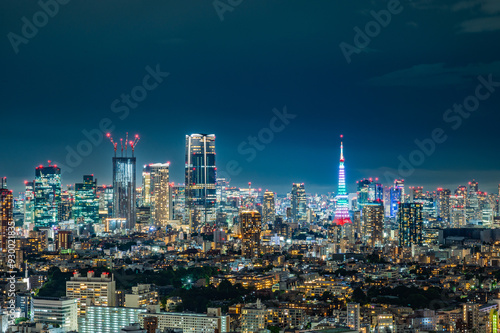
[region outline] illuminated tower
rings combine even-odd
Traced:
[[[206,224],[215,224],[216,188],[215,143],[215,135],[199,134],[186,135],[186,151],[185,174],[185,203],[191,223],[191,231]]]
[[[296,223],[305,221],[306,217],[306,211],[307,207],[304,183],[293,183],[292,187],[291,198],[291,206],[292,222]]]
[[[41,165],[35,169],[34,194],[34,218],[35,226],[40,227],[45,227],[53,225],[57,223],[58,211],[58,206],[61,200],[61,169],[55,165],[51,165],[49,160],[49,166],[46,167]]]
[[[113,145],[115,155],[112,160],[113,162],[113,218],[126,218],[126,229],[131,230],[135,228],[136,220],[136,157],[134,157],[135,148],[139,140],[139,136],[136,134],[134,141],[128,141],[128,134],[127,132],[125,142],[120,138],[121,150],[121,157],[116,157],[117,146],[117,142],[114,142],[109,132],[107,135]],[[132,156],[128,157],[128,146],[131,147]]]
[[[348,197],[346,189],[345,180],[344,162],[343,151],[343,145],[341,141],[340,152],[339,175],[338,190],[336,198],[336,206],[334,223],[339,225],[343,225],[346,223],[352,223],[349,215],[348,206]],[[343,138],[343,134],[339,137]]]

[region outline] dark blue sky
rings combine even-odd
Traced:
[[[41,7],[34,1],[5,0],[0,3],[1,53],[3,66],[0,91],[2,148],[0,174],[8,177],[10,186],[19,192],[23,180],[34,178],[34,167],[52,160],[66,165],[67,146],[75,149],[85,137],[81,131],[98,128],[100,120],[107,118],[113,122],[115,139],[127,131],[142,135],[136,153],[138,164],[171,161],[171,181],[183,182],[185,133],[216,133],[218,171],[225,169],[228,161],[236,160],[242,171],[231,177],[232,185],[243,186],[250,180],[257,186],[283,193],[290,190],[292,182],[305,182],[308,193],[336,190],[339,152],[339,134],[343,133],[349,191],[354,191],[354,180],[365,177],[383,177],[386,170],[398,176],[399,156],[407,159],[417,147],[414,141],[429,138],[434,129],[441,128],[447,137],[412,173],[402,172],[408,184],[421,185],[430,190],[438,186],[454,187],[475,178],[484,190],[492,191],[500,181],[500,156],[497,151],[500,96],[500,87],[479,103],[478,109],[460,123],[442,119],[447,110],[475,93],[479,74],[500,82],[500,4],[497,0],[437,1],[402,1],[389,24],[372,33],[373,37],[348,63],[339,46],[343,42],[355,46],[355,26],[364,31],[366,23],[375,20],[370,11],[388,10],[388,1],[343,1],[243,0],[220,18],[211,1],[183,1],[73,0],[60,6],[58,13],[41,24],[36,35],[17,45],[17,54],[11,42],[13,34],[22,37],[23,17],[32,23]],[[80,181],[83,174],[94,173],[100,183],[111,183],[112,145],[104,140],[71,171],[64,170],[64,184]],[[170,74],[123,120],[111,108],[112,102],[142,83],[148,67],[157,67]],[[250,163],[237,149],[240,144],[270,125],[274,108],[281,110],[285,107],[294,117]]]

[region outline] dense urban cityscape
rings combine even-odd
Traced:
[[[83,175],[82,182],[63,187],[60,167],[50,163],[34,167],[34,180],[25,182],[25,191],[15,196],[4,176],[0,185],[1,221],[2,307],[7,311],[1,316],[2,332],[293,332],[299,331],[385,333],[442,332],[495,333],[498,326],[500,247],[499,194],[483,193],[475,179],[454,189],[406,187],[404,179],[394,179],[394,183],[382,184],[377,177],[357,180],[354,192],[348,192],[345,180],[344,149],[342,141],[339,148],[338,188],[325,195],[307,193],[305,183],[290,183],[290,193],[278,194],[269,189],[232,187],[226,179],[217,177],[215,135],[199,134],[186,135],[185,184],[170,183],[169,163],[143,164],[142,179],[136,180],[137,161],[133,151],[140,140],[137,134],[132,141],[116,140],[108,133],[115,154],[109,162],[113,184],[99,184],[95,175]]]
[[[500,0],[220,0],[198,1],[162,0],[0,0],[0,139],[0,333],[500,333],[500,157],[496,145],[500,138]]]

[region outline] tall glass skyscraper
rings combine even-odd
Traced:
[[[74,204],[72,208],[73,218],[78,222],[91,223],[95,223],[99,222],[99,200],[97,196],[97,180],[94,180],[93,175],[84,175],[83,178],[83,183],[75,183],[75,195]]]
[[[304,183],[292,183],[291,202],[291,215],[294,223],[303,222],[306,220],[306,216],[307,204],[306,200],[305,187]]]
[[[118,218],[126,218],[127,220],[126,228],[130,230],[135,227],[136,219],[136,157],[113,157],[113,217]]]
[[[48,164],[50,165],[45,167],[41,165],[35,169],[34,194],[34,218],[35,226],[40,227],[45,227],[53,225],[57,222],[58,210],[58,206],[61,200],[61,170],[55,165]]]
[[[186,135],[185,185],[186,207],[189,218],[191,222],[191,231],[195,230],[202,224],[214,224],[216,215],[215,213],[216,201],[216,177],[215,154],[215,135],[199,134]]]

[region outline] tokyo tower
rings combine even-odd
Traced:
[[[336,206],[334,223],[338,225],[343,225],[346,223],[352,223],[349,215],[348,204],[348,196],[346,191],[345,178],[344,164],[343,149],[343,145],[341,140],[340,151],[339,176],[338,191],[336,197]],[[342,140],[343,135],[339,136]]]

